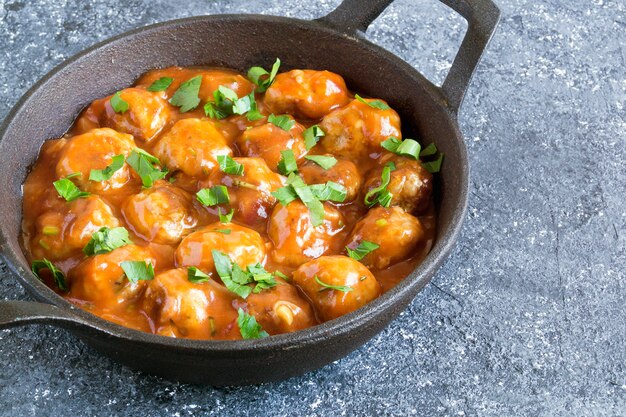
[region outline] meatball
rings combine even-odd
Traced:
[[[407,212],[419,214],[426,210],[430,202],[433,187],[432,180],[432,174],[425,169],[418,161],[404,157],[398,156],[391,154],[386,154],[381,159],[379,167],[369,172],[364,185],[364,192],[365,194],[372,189],[379,187],[382,181],[381,176],[385,165],[390,162],[394,163],[395,169],[390,172],[390,181],[386,188],[392,193],[391,205],[397,205],[403,208]]]
[[[193,69],[177,67],[164,68],[150,71],[141,77],[137,84],[138,87],[148,88],[153,82],[163,77],[169,77],[173,79],[172,83],[168,87],[165,91],[160,93],[166,98],[170,98],[180,86],[184,82],[196,76],[201,75],[202,79],[200,90],[198,95],[203,102],[214,100],[213,93],[220,85],[229,88],[237,93],[238,97],[242,97],[250,93],[253,89],[254,85],[243,76],[232,71],[224,70],[215,70]]]
[[[324,256],[308,262],[300,266],[293,274],[293,282],[302,289],[312,302],[320,318],[325,321],[331,320],[356,310],[381,295],[381,286],[371,272],[362,264],[346,256]],[[349,287],[344,290],[330,288],[327,286]],[[319,281],[328,286],[321,285]]]
[[[425,236],[424,228],[419,220],[399,207],[378,207],[371,210],[360,220],[356,224],[347,241],[347,247],[354,249],[363,241],[370,241],[380,246],[365,256],[361,261],[365,266],[381,269],[408,258],[414,252],[417,245]]]
[[[235,161],[243,165],[244,169],[243,175],[227,174],[218,169],[213,171],[206,185],[201,185],[202,188],[218,185],[225,185],[228,189],[230,200],[230,204],[234,209],[234,219],[256,229],[263,229],[271,211],[276,202],[275,198],[271,193],[284,185],[284,177],[270,170],[265,161],[260,158],[234,158]]]
[[[126,221],[137,235],[149,241],[162,244],[177,244],[186,233],[197,224],[197,217],[194,212],[191,195],[179,188],[172,186],[166,181],[158,181],[154,186],[129,197],[122,207],[122,213]]]
[[[89,241],[93,233],[97,232],[102,227],[116,227],[120,225],[118,220],[114,215],[110,207],[98,196],[92,195],[86,198],[80,198],[44,212],[37,219],[35,223],[35,232],[31,241],[31,252],[36,259],[45,258],[50,260],[63,259],[81,250]]]
[[[149,142],[163,129],[170,119],[170,108],[167,102],[157,93],[150,92],[139,88],[127,88],[119,92],[119,97],[128,103],[128,109],[122,113],[116,113],[111,104],[111,96],[93,102],[85,111],[77,123],[85,128],[90,124],[94,127],[109,127],[120,132],[133,135],[134,139]]]
[[[380,143],[393,136],[401,139],[400,119],[398,115],[393,109],[381,110],[355,99],[346,106],[333,111],[324,117],[320,125],[326,135],[321,138],[320,143],[326,151],[342,157],[352,158],[356,157],[360,158],[380,154],[381,150]],[[366,98],[367,102],[374,101]]]
[[[270,334],[277,334],[295,331],[310,327],[317,324],[314,312],[310,304],[298,291],[294,286],[277,277],[277,286],[264,290],[257,294],[253,293],[246,299],[248,313],[253,315],[262,328]]]
[[[125,164],[113,174],[110,179],[103,181],[93,181],[89,180],[91,169],[103,169],[112,163],[112,157],[121,154],[127,157],[134,148],[135,144],[131,135],[120,133],[108,128],[92,129],[86,133],[72,137],[68,140],[60,153],[56,168],[56,174],[59,179],[71,174],[80,173],[72,179],[81,190],[101,194],[117,190],[129,182],[132,178],[129,166]]]
[[[179,170],[191,177],[207,177],[217,165],[217,155],[232,155],[232,151],[223,135],[209,119],[201,119],[189,118],[178,121],[168,132],[163,135],[154,148],[154,153],[167,167],[170,171]]]
[[[213,223],[185,237],[176,250],[175,255],[176,265],[180,267],[193,266],[200,268],[203,272],[211,274],[214,270],[214,264],[212,250],[218,250],[229,256],[231,260],[243,268],[251,264],[264,263],[266,258],[266,251],[264,239],[254,230],[231,223]]]
[[[280,151],[291,149],[297,161],[301,160],[307,152],[302,133],[305,130],[303,126],[296,122],[290,130],[286,131],[270,122],[251,128],[243,132],[235,143],[241,154],[250,157],[260,157],[264,159],[272,170],[277,171],[277,166],[282,156]]]
[[[353,201],[359,194],[361,183],[361,176],[357,167],[353,162],[343,159],[339,159],[336,164],[328,169],[323,168],[313,161],[307,161],[299,167],[299,171],[306,184],[314,184],[325,183],[329,180],[343,185],[347,191],[345,202]]]
[[[275,246],[271,253],[273,259],[278,263],[293,267],[297,267],[308,261],[319,257],[332,250],[336,250],[341,243],[341,237],[340,233],[345,227],[344,218],[338,210],[327,204],[324,205],[324,223],[316,227],[312,225],[308,209],[301,201],[295,200],[287,205],[277,204],[272,213],[268,225],[268,235]]]
[[[318,119],[324,116],[334,109],[348,103],[349,99],[346,84],[340,75],[328,71],[306,70],[293,70],[277,75],[273,84],[267,89],[264,100],[265,104],[275,113],[288,113],[300,118]]]
[[[120,263],[124,261],[144,261],[156,266],[156,257],[149,249],[135,245],[126,245],[107,253],[88,257],[69,272],[70,287],[70,298],[85,300],[103,306],[110,306],[137,299],[143,291],[147,282],[143,280],[133,283],[127,279]]]
[[[221,285],[212,280],[201,283],[191,283],[187,277],[187,269],[180,268],[166,271],[157,275],[154,279],[147,284],[142,303],[142,309],[150,316],[155,318],[155,332],[160,335],[198,339],[232,339],[241,338],[236,322],[238,315],[231,302],[237,297]]]

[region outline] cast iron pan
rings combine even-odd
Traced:
[[[475,68],[498,22],[500,10],[489,0],[441,0],[468,20],[468,30],[447,77],[441,88],[435,86],[404,61],[366,40],[361,34],[392,0],[345,0],[335,11],[315,21],[256,15],[227,15],[194,17],[156,24],[126,33],[89,48],[53,70],[28,91],[12,110],[0,128],[0,164],[3,168],[3,178],[0,184],[0,247],[3,258],[18,280],[38,302],[0,301],[0,328],[36,323],[55,325],[66,328],[98,350],[131,367],[176,380],[217,385],[242,385],[282,379],[318,368],[347,354],[369,340],[397,316],[432,277],[455,243],[466,211],[469,168],[465,145],[457,123],[457,113]],[[437,198],[439,211],[438,238],[431,252],[423,263],[396,287],[358,311],[307,330],[255,340],[229,341],[200,341],[170,338],[136,331],[103,320],[70,304],[43,284],[32,274],[20,246],[21,186],[44,140],[62,136],[82,109],[92,101],[130,85],[145,71],[158,67],[202,65],[223,66],[243,71],[254,65],[270,66],[277,56],[286,64],[280,69],[299,68],[328,69],[344,76],[350,89],[385,99],[400,115],[404,123],[403,130],[416,132],[424,143],[434,142],[446,157],[441,173]]]

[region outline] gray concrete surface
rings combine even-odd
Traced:
[[[626,5],[619,0],[498,0],[504,14],[500,27],[477,73],[462,110],[460,122],[467,139],[472,166],[470,208],[459,244],[432,284],[384,332],[350,356],[315,372],[279,383],[243,388],[217,389],[173,383],[131,371],[98,354],[65,331],[39,326],[0,332],[0,416],[132,415],[137,416],[245,415],[298,416],[351,415],[502,416],[626,416],[625,238],[626,234]],[[0,118],[4,117],[23,92],[48,70],[87,46],[128,29],[177,17],[215,13],[252,12],[313,18],[329,12],[339,1],[231,1],[227,2],[142,0],[126,1],[0,0]],[[367,36],[405,59],[434,80],[441,83],[464,30],[464,21],[433,0],[397,0],[371,28]],[[0,299],[23,299],[28,297],[3,268],[0,285]]]

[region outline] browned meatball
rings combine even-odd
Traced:
[[[432,174],[425,169],[418,161],[404,157],[398,156],[391,154],[386,154],[381,159],[379,167],[370,171],[367,175],[363,190],[365,194],[372,189],[379,187],[382,181],[381,176],[385,165],[389,162],[393,162],[395,169],[390,172],[390,182],[386,188],[391,192],[392,196],[391,205],[397,205],[403,208],[407,212],[419,214],[426,210],[430,202],[433,187],[432,182]]]
[[[353,311],[361,307],[381,295],[381,286],[371,272],[362,264],[346,256],[323,256],[301,265],[293,274],[293,282],[302,289],[312,302],[320,318],[325,321],[331,320]],[[340,289],[329,288],[328,286],[339,286]]]
[[[207,177],[217,165],[217,155],[232,155],[232,151],[224,137],[211,120],[207,119],[188,118],[179,121],[167,132],[163,135],[154,148],[154,153],[167,167],[171,172],[179,170],[191,177]]]
[[[277,334],[295,331],[310,327],[317,324],[314,312],[307,300],[302,296],[294,286],[277,277],[278,285],[269,289],[264,290],[257,294],[253,293],[246,300],[248,308],[248,312],[253,315],[264,330],[271,334]]]
[[[346,106],[335,110],[325,116],[321,123],[321,127],[326,134],[321,138],[320,143],[325,150],[336,155],[352,159],[379,155],[381,151],[380,144],[391,136],[401,138],[400,119],[397,113],[392,109],[382,110],[371,106],[355,99]],[[369,102],[375,101],[373,99],[365,99]]]
[[[367,266],[382,269],[410,257],[414,252],[417,245],[424,237],[424,228],[419,220],[399,207],[393,207],[387,208],[377,207],[372,209],[356,224],[347,241],[347,245],[350,249],[354,249],[363,241],[370,241],[380,246],[364,257],[361,262]]]
[[[276,203],[276,199],[271,193],[284,185],[284,177],[270,170],[265,161],[260,158],[234,158],[235,161],[243,165],[244,169],[243,175],[226,174],[219,169],[214,170],[207,182],[201,183],[200,188],[222,185],[228,187],[230,206],[234,208],[234,219],[258,230],[264,230],[272,208]]]
[[[328,169],[323,168],[315,162],[307,160],[298,169],[306,184],[316,184],[325,183],[329,180],[343,185],[347,191],[345,202],[349,202],[355,199],[359,193],[361,185],[361,176],[357,167],[353,162],[345,159],[339,159],[336,164]]]
[[[91,238],[92,234],[96,232],[102,227],[119,227],[119,222],[108,205],[98,196],[93,195],[86,198],[80,198],[53,208],[40,215],[35,222],[35,234],[30,241],[32,253],[36,259],[45,258],[52,260],[61,259],[81,251]]]
[[[308,208],[301,201],[297,200],[289,203],[286,207],[280,204],[276,205],[273,211],[268,224],[268,234],[275,247],[271,253],[275,261],[292,267],[296,267],[308,261],[319,257],[332,250],[338,249],[342,239],[340,233],[345,227],[344,218],[340,212],[328,204],[324,204],[324,223],[316,227],[312,225]]]
[[[300,118],[319,119],[335,108],[345,105],[349,100],[347,88],[343,79],[340,75],[328,71],[306,70],[297,69],[277,75],[274,82],[266,92],[264,102],[274,113],[288,113]]]
[[[151,317],[155,317],[155,332],[160,335],[198,339],[237,339],[241,338],[236,322],[238,314],[232,303],[237,297],[220,284],[212,280],[200,283],[193,283],[188,280],[186,267],[166,271],[157,275],[153,280],[148,283],[142,302],[142,307]]]
[[[147,281],[142,280],[134,283],[128,280],[120,264],[124,261],[143,261],[151,263],[156,268],[156,257],[149,249],[133,245],[127,245],[107,253],[88,257],[69,272],[70,286],[69,297],[93,302],[97,305],[112,306],[139,297],[145,287]]]
[[[114,110],[111,104],[112,95],[93,102],[85,111],[77,122],[84,129],[91,123],[91,127],[109,127],[123,133],[131,134],[136,140],[149,142],[164,128],[171,118],[170,107],[166,101],[157,93],[150,92],[139,88],[127,88],[119,92],[119,97],[128,104],[128,110],[119,113]]]
[[[80,173],[71,180],[83,191],[102,194],[119,189],[131,180],[131,174],[129,166],[125,164],[113,174],[110,179],[103,181],[93,181],[89,180],[91,169],[103,169],[112,163],[112,157],[121,154],[127,157],[134,148],[135,144],[131,135],[123,134],[108,128],[92,129],[86,133],[69,138],[60,153],[58,162],[56,166],[56,174],[59,179],[71,174]]]
[[[197,216],[193,209],[191,194],[171,185],[166,181],[158,181],[154,186],[129,197],[125,202],[122,208],[122,212],[127,222],[136,234],[149,241],[162,244],[177,244],[185,234],[197,224]]]
[[[218,250],[229,256],[231,260],[243,268],[251,264],[264,263],[266,258],[266,251],[264,239],[254,230],[231,223],[214,223],[186,236],[177,248],[175,255],[176,265],[180,267],[196,266],[206,273],[210,274],[214,273],[214,264],[212,250]],[[226,229],[229,233],[223,233]]]
[[[297,161],[301,160],[307,152],[302,134],[304,127],[296,122],[290,130],[286,131],[270,122],[251,128],[243,132],[239,139],[236,141],[236,145],[242,155],[250,157],[260,157],[264,159],[269,167],[274,171],[278,171],[277,166],[282,156],[280,151],[291,149]]]

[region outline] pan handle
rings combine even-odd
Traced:
[[[80,328],[93,327],[88,323],[84,322],[81,318],[64,309],[48,304],[36,302],[20,301],[0,301],[0,329],[4,329],[29,324],[50,324],[66,328]]]
[[[490,0],[439,0],[460,14],[468,23],[468,28],[459,50],[446,77],[441,89],[448,103],[448,107],[453,113],[457,114],[477,65],[490,40],[494,33],[500,17],[500,9]],[[349,35],[357,35],[361,32],[365,32],[370,24],[376,19],[393,0],[344,0],[337,8],[327,15],[317,20]]]

